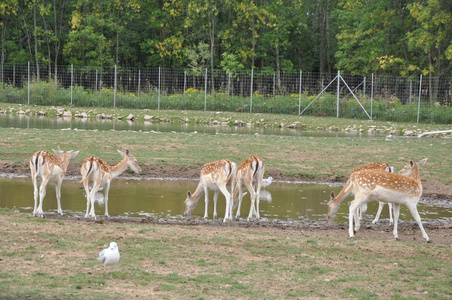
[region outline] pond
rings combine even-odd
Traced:
[[[158,219],[173,219],[184,220],[183,214],[185,208],[184,201],[188,190],[193,192],[196,188],[198,182],[194,180],[187,180],[139,179],[130,178],[126,179],[115,179],[112,183],[109,195],[109,213],[111,217],[138,217]],[[321,223],[326,222],[327,204],[331,190],[337,194],[343,186],[330,186],[326,184],[275,182],[261,191],[260,214],[263,220],[297,221]],[[6,207],[27,214],[32,214],[33,208],[33,186],[29,177],[14,178],[0,177],[0,207]],[[79,182],[80,178],[71,178],[64,181],[62,187],[62,207],[65,215],[83,218],[86,210],[86,200],[82,186]],[[446,209],[448,204],[440,201],[421,201],[417,206],[423,222],[436,221],[452,221],[452,210]],[[54,186],[49,184],[43,206],[44,214],[56,214],[57,206]],[[349,197],[342,205],[337,213],[336,222],[346,224],[348,220],[348,207],[347,203],[354,198]],[[378,203],[374,201],[369,204],[365,218],[365,222],[372,222],[378,207]],[[192,214],[195,218],[202,218],[204,214],[204,196],[202,196]],[[249,210],[250,202],[248,194],[243,201],[241,213],[241,218],[247,218]],[[225,207],[224,196],[220,193],[218,201],[218,217],[223,219]],[[406,207],[402,206],[400,220],[411,222],[415,222]],[[213,218],[213,192],[209,192],[209,219]],[[96,216],[104,216],[104,206],[96,202],[95,206]],[[388,209],[385,205],[381,218],[381,222],[389,223]]]
[[[194,132],[210,134],[237,134],[252,135],[256,134],[316,137],[343,137],[347,136],[360,137],[367,137],[367,133],[350,132],[314,131],[305,131],[297,129],[266,127],[228,126],[194,124],[138,121],[132,121],[113,119],[96,119],[70,118],[57,117],[53,118],[42,116],[35,116],[4,114],[0,114],[0,127],[5,128],[25,128],[48,129],[68,129],[91,130],[115,130],[120,131],[124,130],[141,131],[174,132]]]

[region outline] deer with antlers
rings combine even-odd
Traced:
[[[224,159],[205,164],[201,169],[200,180],[196,189],[193,194],[188,190],[185,204],[186,208],[184,214],[185,216],[189,216],[197,204],[199,199],[204,192],[205,198],[205,208],[204,219],[208,219],[208,191],[210,190],[214,191],[214,211],[213,218],[217,219],[217,201],[219,192],[222,192],[226,199],[226,207],[225,216],[223,220],[224,222],[232,220],[232,204],[233,206],[232,196],[236,179],[237,167],[235,163],[227,159]],[[231,190],[227,190],[229,186]]]
[[[349,236],[353,238],[355,231],[359,231],[360,225],[357,210],[361,205],[372,200],[376,200],[393,204],[394,218],[394,225],[393,234],[395,239],[399,241],[398,232],[398,222],[401,204],[405,204],[420,228],[422,234],[426,241],[430,242],[429,238],[424,229],[417,208],[417,204],[422,194],[422,185],[419,172],[419,168],[427,162],[427,157],[418,163],[411,162],[407,165],[397,174],[384,171],[372,170],[363,170],[352,173],[350,179],[355,199],[351,203],[349,210]],[[353,220],[355,220],[355,228],[353,228]]]
[[[54,183],[56,188],[56,195],[58,207],[58,213],[62,215],[61,202],[61,187],[70,159],[75,158],[80,151],[73,152],[72,150],[65,153],[58,146],[58,150],[51,149],[54,153],[43,150],[35,152],[32,156],[29,163],[31,172],[31,176],[34,188],[34,205],[33,216],[38,216],[43,217],[43,213],[42,206],[44,198],[46,194],[47,183]],[[41,185],[38,193],[38,179],[41,179]],[[39,207],[37,204],[38,196],[39,194]]]
[[[243,189],[243,185],[247,188],[250,194],[250,198],[251,202],[249,214],[247,219],[248,221],[255,215],[258,220],[260,218],[259,209],[259,205],[260,197],[259,195],[262,185],[263,178],[265,170],[265,166],[262,160],[255,156],[247,158],[239,167],[238,166],[236,179],[237,183],[233,195],[234,203],[233,210],[238,205],[237,209],[236,218],[240,218],[240,213],[242,200],[244,196]],[[236,196],[238,191],[238,197]]]
[[[351,177],[350,176],[343,188],[336,197],[334,192],[331,192],[330,196],[330,200],[328,204],[328,209],[327,218],[330,219],[334,216],[344,199],[353,191],[351,181]],[[357,172],[363,170],[372,170],[385,171],[394,173],[394,168],[387,163],[381,162],[377,162],[373,163],[370,163],[353,169],[352,173]],[[381,214],[383,208],[386,202],[379,202],[379,207],[375,218],[372,222],[373,224],[377,223]],[[362,214],[367,210],[367,204],[363,204],[363,206],[359,208],[359,216],[362,220]],[[390,219],[390,223],[393,224],[392,211],[392,204],[388,203]]]
[[[141,168],[138,164],[136,158],[132,155],[128,149],[124,152],[118,150],[119,153],[123,158],[116,166],[111,166],[99,158],[95,157],[89,157],[84,160],[81,167],[82,181],[86,194],[87,202],[87,208],[85,218],[89,217],[96,219],[94,208],[96,194],[101,188],[105,188],[104,202],[105,204],[105,216],[109,218],[108,209],[108,196],[111,183],[112,180],[124,172],[129,167],[136,173],[141,172]]]

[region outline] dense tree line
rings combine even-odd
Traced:
[[[273,72],[286,71],[333,72],[338,69],[354,74],[367,74],[374,72],[382,74],[407,76],[421,74],[435,76],[450,75],[452,71],[452,1],[446,0],[207,0],[2,0],[0,4],[1,48],[0,64],[29,62],[38,65],[68,65],[89,66],[160,67],[199,70],[204,68],[230,70],[257,68]]]

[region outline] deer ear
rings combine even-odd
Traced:
[[[52,149],[52,150],[57,157],[62,158],[62,152],[63,151],[59,150]]]
[[[117,150],[119,154],[123,157],[127,154],[119,150]]]
[[[129,150],[127,149],[126,148],[126,152],[125,152],[128,157],[131,157],[131,154]]]
[[[414,163],[411,159],[410,164],[411,168],[413,168],[415,164]]]
[[[335,193],[333,192],[332,191],[330,195],[331,199],[334,199],[335,197]]]
[[[70,155],[70,157],[71,159],[77,156],[79,152],[80,151],[75,151],[77,152],[72,152]]]
[[[192,195],[190,191],[187,191],[187,195],[188,197],[192,197]]]
[[[419,163],[419,167],[421,167],[427,162],[428,158],[426,158],[422,159]]]

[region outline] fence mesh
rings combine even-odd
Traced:
[[[148,109],[174,109],[296,114],[320,116],[334,116],[352,118],[407,122],[440,123],[452,123],[451,77],[424,77],[412,78],[377,75],[364,76],[337,74],[323,74],[311,72],[286,72],[272,73],[255,70],[226,72],[218,70],[189,70],[158,68],[101,68],[70,66],[37,65],[32,64],[20,65],[6,64],[0,66],[0,102],[45,105],[62,105]]]

